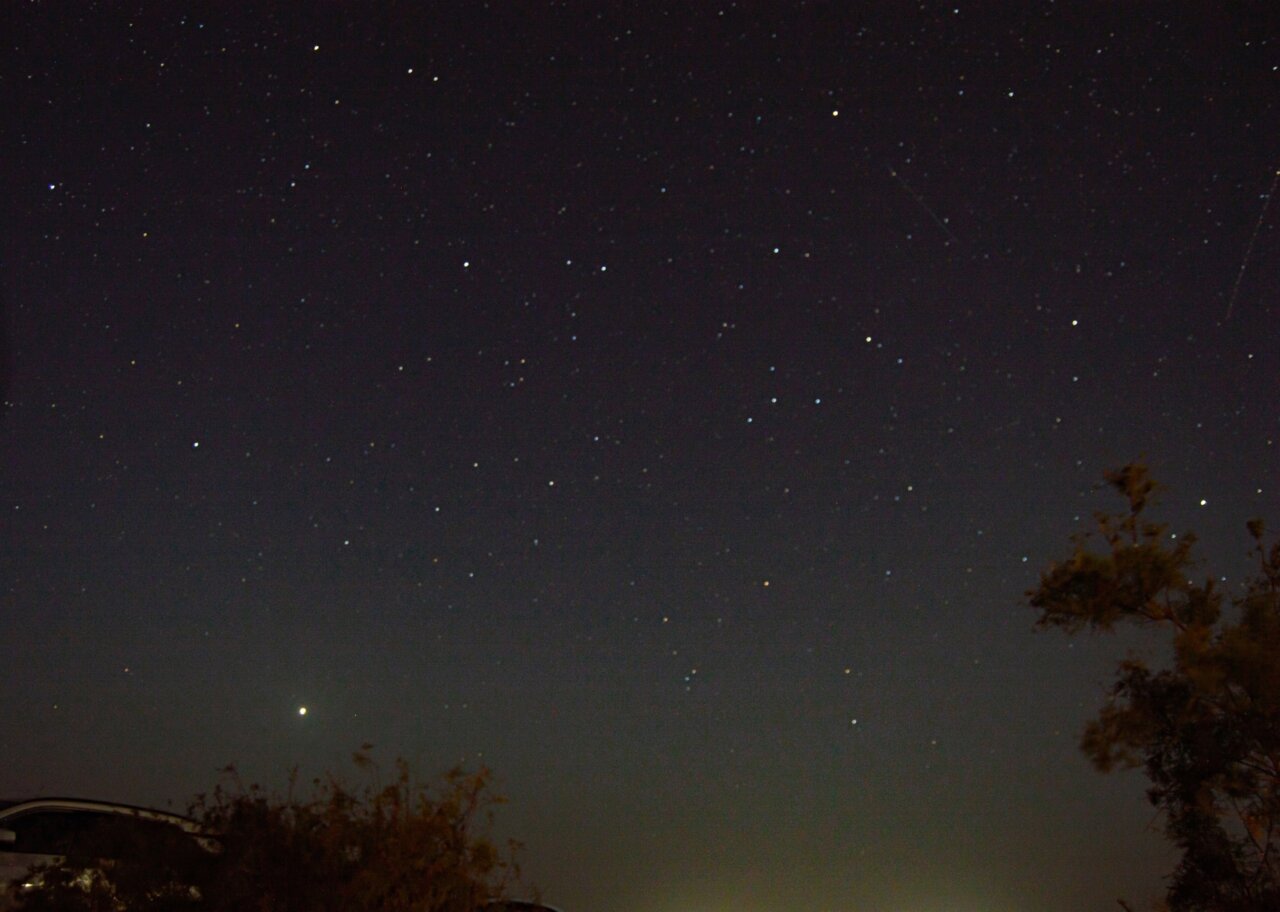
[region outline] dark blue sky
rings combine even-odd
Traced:
[[[820,909],[1080,910],[1155,894],[1169,861],[1136,776],[1096,776],[1075,744],[1127,642],[1036,635],[1022,594],[1107,496],[1095,488],[1104,470],[1144,454],[1165,484],[1164,516],[1201,534],[1211,571],[1237,586],[1247,569],[1244,520],[1277,510],[1280,245],[1267,199],[1280,158],[1274,139],[1280,22],[1265,4],[805,4],[572,4],[541,3],[260,9],[175,3],[15,5],[4,13],[2,285],[10,370],[0,434],[0,731],[8,732],[0,795],[70,793],[180,807],[230,761],[264,783],[339,766],[364,741],[428,774],[458,763],[491,765],[509,799],[501,825],[528,844],[526,874],[568,912]]]

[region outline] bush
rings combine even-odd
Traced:
[[[297,772],[292,773],[285,796],[276,796],[256,785],[244,786],[233,767],[225,769],[223,782],[194,801],[189,813],[212,838],[202,848],[189,838],[155,840],[123,852],[107,827],[66,859],[35,872],[42,887],[19,894],[19,908],[32,912],[101,912],[130,909],[220,912],[473,912],[488,902],[503,898],[518,878],[514,843],[501,848],[489,836],[494,810],[501,800],[492,793],[490,771],[449,771],[433,789],[415,780],[403,759],[396,762],[394,778],[383,786],[367,745],[353,759],[366,784],[357,788],[332,775],[312,780],[309,796],[297,797]]]

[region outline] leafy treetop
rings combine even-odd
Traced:
[[[1043,628],[1108,632],[1126,623],[1162,631],[1172,646],[1168,665],[1154,669],[1132,655],[1120,664],[1106,703],[1085,729],[1081,747],[1101,772],[1121,767],[1142,767],[1150,782],[1148,798],[1162,813],[1166,835],[1183,852],[1164,901],[1172,912],[1269,912],[1280,909],[1280,543],[1267,548],[1262,521],[1248,522],[1259,570],[1239,594],[1228,597],[1210,579],[1194,580],[1194,535],[1171,536],[1166,525],[1146,519],[1146,511],[1159,489],[1144,464],[1135,462],[1107,475],[1107,481],[1127,500],[1127,511],[1095,514],[1097,532],[1076,537],[1068,559],[1050,566],[1027,596]]]

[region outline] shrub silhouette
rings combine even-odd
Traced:
[[[502,801],[493,793],[491,772],[451,770],[433,788],[416,780],[403,760],[397,760],[390,782],[383,785],[367,744],[353,758],[367,784],[353,787],[333,774],[313,780],[306,796],[301,798],[295,769],[284,797],[254,785],[245,786],[232,766],[223,771],[223,781],[193,802],[189,814],[210,837],[201,843],[175,830],[172,838],[145,839],[145,845],[122,846],[110,822],[86,835],[65,858],[32,871],[41,888],[16,892],[17,906],[27,912],[102,912],[132,909],[218,912],[474,912],[488,902],[502,899],[519,877],[514,843],[499,847],[490,836],[494,810]]]

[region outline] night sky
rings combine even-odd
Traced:
[[[491,766],[506,797],[500,829],[526,842],[525,875],[565,912],[1074,911],[1149,899],[1172,863],[1138,774],[1098,776],[1076,746],[1119,657],[1146,641],[1037,635],[1023,593],[1110,496],[1097,488],[1103,471],[1143,455],[1166,486],[1161,515],[1201,535],[1207,570],[1236,588],[1248,572],[1247,518],[1280,518],[1280,206],[1268,207],[1279,163],[1280,12],[1265,3],[529,3],[341,4],[7,3],[0,25],[0,173],[5,402],[0,421],[0,796],[70,794],[181,808],[230,762],[264,785],[339,768],[363,741],[429,776],[456,764]]]

